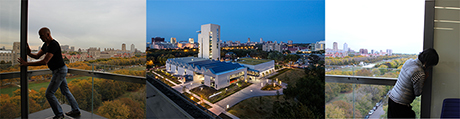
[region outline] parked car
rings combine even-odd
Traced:
[[[364,119],[368,119],[370,115],[366,115],[364,118]]]
[[[380,103],[376,103],[376,106],[379,106]]]
[[[373,108],[374,112],[378,107],[379,106],[374,106]]]
[[[371,115],[373,114],[374,110],[370,110],[368,114]]]

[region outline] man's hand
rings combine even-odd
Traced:
[[[19,57],[17,61],[20,63],[20,66],[28,66],[28,62],[24,61],[20,56],[20,59]]]

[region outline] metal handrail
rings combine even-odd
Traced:
[[[397,79],[398,78],[393,78],[377,77],[361,76],[357,76],[339,75],[325,75],[325,82],[345,83],[362,84],[382,85],[389,85],[393,86],[396,83]]]
[[[137,76],[133,76],[127,75],[117,74],[106,72],[95,71],[69,68],[67,72],[71,74],[75,74],[93,77],[108,79],[119,81],[129,82],[136,83],[144,84],[146,83],[146,79],[145,77]],[[51,74],[52,72],[50,70],[46,69],[42,69],[38,70],[28,70],[27,72],[27,76],[35,76],[40,75]],[[15,78],[19,78],[20,76],[20,72],[18,71],[16,72],[12,72],[0,73],[0,80],[7,79]]]

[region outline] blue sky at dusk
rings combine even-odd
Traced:
[[[151,42],[151,38],[156,36],[165,38],[167,42],[171,37],[175,37],[179,41],[188,41],[188,38],[192,38],[197,39],[198,33],[195,32],[200,30],[201,25],[210,23],[220,25],[221,29],[221,39],[224,41],[237,41],[246,42],[248,37],[254,42],[259,42],[261,37],[265,41],[281,41],[286,42],[291,39],[294,43],[311,43],[325,39],[325,0],[289,1],[163,1],[147,0],[146,12],[147,24],[147,28],[146,38],[147,42]]]

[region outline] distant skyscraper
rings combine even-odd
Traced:
[[[126,51],[126,44],[124,42],[122,45],[122,51]]]
[[[159,42],[164,42],[165,38],[157,37],[153,38],[152,39],[152,43]]]
[[[249,37],[247,43],[250,43],[250,39]]]
[[[392,49],[388,49],[386,50],[387,54],[391,56],[392,54]]]
[[[135,52],[135,45],[133,43],[131,46],[131,52]]]
[[[203,24],[205,25],[201,25],[201,31],[197,32],[200,34],[198,34],[199,52],[198,57],[203,58],[207,58],[217,60],[221,59],[220,58],[220,26],[215,24]]]
[[[171,43],[174,44],[177,42],[176,39],[177,38],[171,37],[170,40]]]
[[[361,49],[359,50],[360,54],[368,54],[368,50],[366,49]]]
[[[338,46],[337,42],[333,42],[333,51],[338,51]]]
[[[260,43],[263,43],[263,38],[260,38]]]
[[[348,52],[348,44],[346,43],[344,43],[343,50],[344,51]]]
[[[70,51],[75,51],[75,47],[73,46],[71,46]]]
[[[193,38],[189,38],[189,43],[194,44],[194,39]]]
[[[288,40],[288,44],[293,44],[293,41],[292,40]]]
[[[374,54],[374,50],[372,48],[371,53],[372,54]]]

